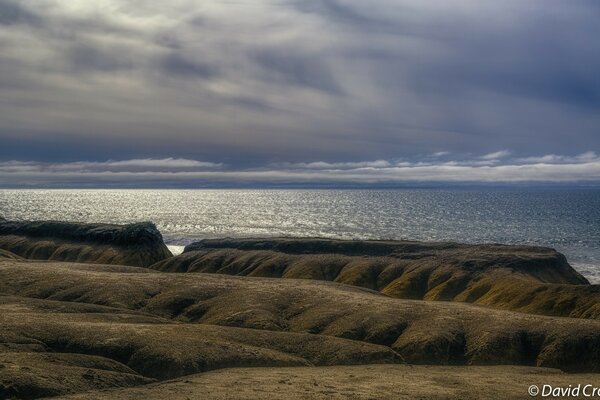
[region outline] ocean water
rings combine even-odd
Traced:
[[[180,251],[184,245],[202,238],[275,236],[294,236],[360,239],[403,239],[438,241],[447,240],[470,243],[491,242],[514,244],[532,244],[552,247],[564,253],[572,265],[593,282],[600,283],[600,189],[433,190],[419,189],[415,190],[0,190],[0,214],[8,219],[25,220],[47,219],[86,222],[124,223],[151,221],[156,223],[170,248]]]

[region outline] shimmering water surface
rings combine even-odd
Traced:
[[[182,246],[200,238],[267,236],[316,236],[337,238],[376,239],[449,240],[463,242],[494,242],[551,246],[566,254],[571,264],[592,281],[600,282],[600,189],[556,190],[423,190],[44,190],[0,190],[0,214],[9,219],[49,219],[88,222],[127,223],[141,221],[154,221],[170,246]]]

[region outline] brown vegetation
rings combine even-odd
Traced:
[[[484,245],[468,245],[452,243],[434,243],[382,241],[343,241],[318,239],[224,239],[220,240],[205,240],[188,246],[183,254],[157,263],[149,268],[165,272],[205,272],[243,276],[325,280],[373,289],[393,297],[415,299],[467,302],[499,308],[538,314],[587,318],[600,318],[600,286],[591,284],[571,267],[563,255],[552,249],[526,246]]]
[[[0,259],[7,259],[18,260],[22,260],[22,258],[8,251],[1,249],[0,250]]]
[[[243,337],[252,337],[251,332],[260,332],[265,343],[274,343],[276,335],[305,334],[316,338],[335,337],[384,347],[409,363],[448,364],[500,364],[529,365],[558,368],[568,371],[600,371],[600,321],[537,316],[483,308],[461,303],[416,301],[391,298],[369,290],[326,282],[239,277],[208,274],[161,274],[138,268],[117,267],[107,270],[102,266],[0,261],[0,293],[16,296],[106,306],[138,315],[152,316],[170,324],[165,326],[130,326],[105,334],[121,338],[127,349],[136,348],[137,339],[158,354],[164,341],[170,348],[195,332],[209,338],[205,324],[250,329]],[[85,328],[87,319],[78,324],[68,320],[56,327],[60,320],[57,316],[46,322],[45,312],[38,318],[31,314],[24,318],[9,319],[5,312],[3,327],[16,326],[29,337],[45,342],[57,337],[83,341],[75,346],[79,349],[89,342],[88,334],[98,338],[102,330],[98,327]],[[377,359],[357,352],[355,359],[344,357],[342,364]],[[324,347],[315,351],[320,354],[334,354]],[[177,361],[165,352],[156,357]],[[315,360],[302,353],[303,358],[314,364]],[[141,330],[149,335],[139,340]],[[190,342],[184,348],[193,348],[195,342]],[[32,325],[41,327],[38,335]],[[93,350],[95,355],[107,350]],[[116,329],[115,320],[109,329]],[[235,332],[231,338],[243,335]],[[188,373],[194,371],[180,367]]]
[[[523,367],[456,367],[393,365],[365,365],[357,366],[225,369],[140,387],[82,394],[65,397],[70,400],[111,400],[115,399],[130,400],[187,400],[191,399],[214,400],[262,400],[266,399],[287,400],[313,399],[326,400],[374,400],[402,400],[425,399],[437,400],[460,399],[493,399],[520,400],[530,398],[527,388],[534,383],[541,388],[543,384],[564,387],[591,384],[598,381],[598,376],[587,374],[569,375],[555,370]]]
[[[155,225],[151,223],[142,223],[127,225],[95,224],[84,224],[48,221],[33,222],[25,221],[8,221],[0,218],[0,248],[27,259],[129,265],[145,267],[172,256]]]
[[[592,382],[597,375],[567,375],[540,367],[560,369],[567,372],[600,372],[600,320],[543,316],[486,308],[463,302],[470,301],[505,308],[597,318],[597,291],[569,266],[561,255],[549,249],[492,245],[468,246],[449,243],[308,241],[286,240],[235,242],[236,248],[224,247],[218,240],[215,248],[196,248],[152,266],[159,270],[220,272],[216,274],[166,274],[153,269],[116,265],[24,260],[8,251],[0,251],[0,398],[29,399],[73,394],[72,399],[195,398],[365,398],[524,398],[529,384],[549,383],[566,386],[578,382]],[[31,248],[38,248],[41,241],[30,235],[25,239]],[[452,302],[393,298],[382,293],[428,300],[461,300]],[[484,284],[492,286],[470,298],[466,295]],[[113,236],[97,247],[112,246],[121,240]],[[141,247],[131,242],[134,254]],[[43,238],[57,244],[58,238]]]

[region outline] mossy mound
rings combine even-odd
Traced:
[[[0,399],[30,399],[113,388],[120,388],[151,383],[153,379],[143,377],[121,363],[103,357],[80,354],[70,354],[31,352],[0,352]]]
[[[548,315],[588,318],[600,318],[600,286],[591,284],[569,265],[565,257],[551,248],[489,244],[485,245],[469,245],[453,243],[430,243],[395,241],[345,241],[321,239],[284,239],[237,239],[205,240],[188,246],[183,254],[157,263],[149,268],[165,272],[199,272],[260,277],[325,280],[373,289],[396,298],[469,302],[503,309]]]
[[[35,299],[0,295],[0,380],[5,398],[34,398],[97,389],[144,384],[157,379],[166,379],[227,367],[342,365],[368,363],[393,363],[401,361],[399,356],[389,347],[328,336],[269,331],[199,324],[183,324],[176,321],[125,309],[74,302]]]
[[[118,360],[146,376],[163,378],[162,372],[155,372],[157,360],[169,360],[164,367],[181,374],[218,367],[237,366],[231,362],[205,360],[249,359],[248,364],[271,359],[272,354],[287,354],[283,360],[324,365],[393,360],[395,354],[407,362],[418,364],[504,364],[549,367],[576,372],[600,372],[600,321],[581,319],[548,317],[496,310],[455,302],[431,302],[390,298],[374,291],[335,283],[304,280],[253,278],[210,274],[164,274],[137,268],[119,267],[119,271],[106,271],[103,266],[77,264],[4,261],[0,263],[0,293],[60,303],[60,306],[110,307],[123,311],[107,317],[108,311],[101,315],[61,317],[54,313],[50,320],[43,307],[55,307],[51,304],[37,305],[39,316],[2,312],[1,332],[19,338],[39,341],[56,350],[92,354],[124,354]],[[222,351],[217,358],[204,350],[211,348],[205,340],[222,342]],[[357,343],[375,347],[350,347],[343,352],[337,343]],[[245,345],[268,349],[268,354],[251,352]],[[348,341],[314,344],[327,338]],[[31,303],[22,306],[31,309]]]
[[[140,266],[148,266],[172,256],[163,241],[162,236],[154,224],[150,223],[140,223],[128,225],[96,224],[85,224],[49,221],[9,221],[2,219],[0,223],[0,248],[11,252],[21,257],[36,260],[48,260]]]
[[[23,260],[22,259],[24,258],[17,256],[17,255],[6,250],[0,249],[0,259]]]

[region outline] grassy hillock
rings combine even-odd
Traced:
[[[149,268],[165,272],[196,272],[226,274],[240,276],[325,280],[372,289],[396,298],[467,302],[498,308],[537,314],[600,319],[600,286],[591,284],[569,265],[565,257],[552,249],[540,247],[496,245],[469,245],[453,243],[434,243],[391,241],[344,241],[320,239],[285,239],[237,239],[205,240],[188,246],[183,254],[157,263]]]
[[[6,230],[0,239],[10,250],[0,250],[0,398],[29,399],[64,396],[71,399],[168,399],[357,398],[524,398],[529,384],[567,385],[594,382],[600,372],[600,330],[598,290],[571,268],[562,255],[549,248],[445,243],[328,241],[319,239],[215,240],[192,245],[178,258],[163,252],[162,238],[154,226],[73,225],[74,233],[61,223],[0,223]],[[150,268],[121,265],[128,263],[143,266],[154,256],[161,259]],[[562,316],[533,315],[540,312]]]
[[[88,346],[92,354],[106,354],[104,339],[110,337],[120,338],[108,348],[119,345],[130,350],[140,347],[170,361],[169,371],[194,372],[168,352],[174,351],[185,359],[194,357],[192,349],[200,338],[239,342],[258,335],[262,338],[245,344],[288,353],[296,348],[294,355],[314,364],[318,361],[304,353],[308,347],[298,338],[337,338],[372,346],[377,357],[353,350],[355,357],[346,356],[338,349],[314,348],[314,357],[323,357],[319,364],[332,363],[330,357],[342,364],[382,358],[392,361],[394,353],[405,362],[421,364],[510,364],[558,368],[567,371],[600,371],[600,321],[581,319],[547,317],[489,309],[462,303],[417,301],[391,298],[370,290],[327,282],[304,280],[255,278],[208,274],[162,274],[138,268],[119,267],[109,271],[103,266],[40,263],[0,262],[0,294],[73,304],[111,307],[129,314],[160,319],[161,324],[133,325],[134,318],[122,324],[113,319],[110,325],[95,325],[79,314],[63,321],[56,315],[48,321],[45,312],[9,320],[9,313],[3,313],[2,329],[11,329],[12,334],[46,343],[53,338],[67,341],[66,351],[73,346],[80,352]],[[141,364],[134,370],[148,374],[155,367],[146,356],[140,356]],[[273,348],[280,334],[292,341],[287,350],[282,347]],[[213,326],[252,330],[227,334]],[[291,333],[302,336],[292,340]],[[129,355],[120,361],[133,360]]]
[[[163,241],[162,236],[154,224],[150,223],[140,223],[128,225],[96,224],[85,224],[49,221],[8,221],[3,218],[0,222],[0,249],[6,250],[24,258],[36,260],[47,260],[147,266],[172,256]]]

